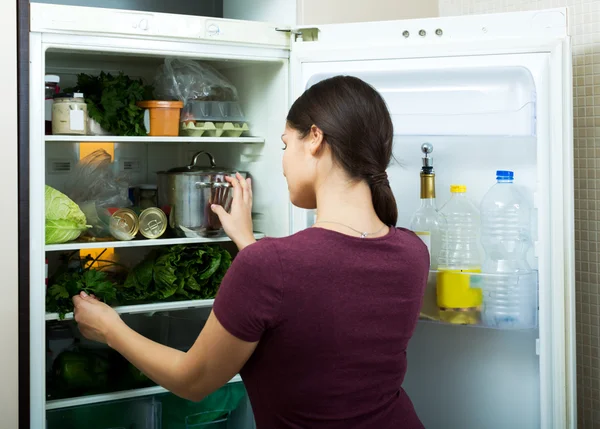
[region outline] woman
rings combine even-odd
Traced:
[[[417,322],[430,261],[426,247],[412,232],[396,227],[397,207],[385,172],[392,155],[393,126],[383,98],[370,86],[354,77],[334,77],[313,85],[291,107],[282,139],[284,144],[283,166],[293,204],[304,209],[318,209],[318,219],[313,227],[287,238],[253,240],[251,216],[252,195],[251,183],[238,176],[231,180],[235,196],[230,215],[220,207],[213,207],[228,234],[240,249],[220,288],[210,317],[192,348],[186,353],[152,342],[127,327],[112,308],[86,295],[74,297],[76,321],[85,337],[107,343],[157,383],[185,399],[200,400],[226,383],[238,372],[243,376],[259,429],[290,428],[414,429],[423,427],[401,385],[406,371],[406,348]]]

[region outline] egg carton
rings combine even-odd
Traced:
[[[185,122],[181,124],[180,134],[184,136],[202,137],[200,136],[209,137],[232,137],[234,138],[239,137],[244,133],[249,132],[249,128],[247,123],[218,122]]]

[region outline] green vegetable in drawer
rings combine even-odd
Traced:
[[[73,390],[88,389],[92,390],[105,388],[108,383],[110,366],[108,360],[92,352],[68,351],[63,351],[57,358],[54,363],[53,370],[56,382],[62,389],[70,391]]]

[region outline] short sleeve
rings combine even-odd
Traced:
[[[221,284],[213,306],[214,313],[221,324],[232,335],[244,341],[251,342],[259,341],[264,331],[275,326],[278,322],[282,298],[282,269],[279,257],[271,240],[263,239],[241,251],[234,259]]]

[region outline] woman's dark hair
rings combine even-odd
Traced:
[[[381,221],[390,226],[396,226],[398,214],[396,202],[387,179],[386,169],[392,157],[393,126],[389,111],[381,95],[371,86],[358,78],[347,76],[337,76],[319,82],[309,88],[294,102],[287,116],[288,127],[297,130],[303,138],[307,136],[313,124],[323,131],[325,142],[330,146],[334,162],[341,166],[352,179],[366,181],[370,186],[374,208]]]

